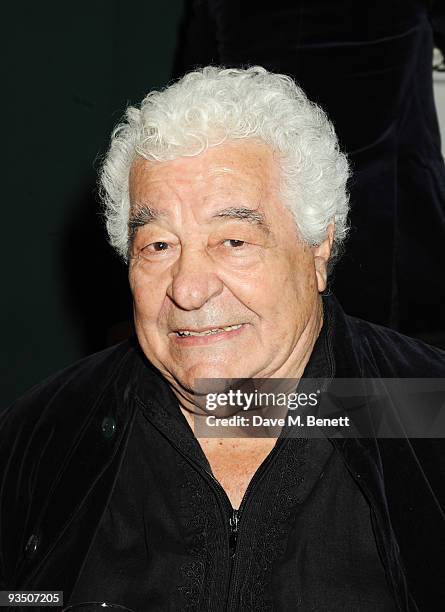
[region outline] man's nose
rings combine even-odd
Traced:
[[[223,284],[216,273],[214,264],[206,253],[200,250],[183,248],[180,257],[176,262],[172,271],[172,280],[167,293],[172,300],[181,308],[185,310],[193,310],[198,309],[204,305],[207,301],[221,293],[223,289]]]

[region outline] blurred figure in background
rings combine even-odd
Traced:
[[[335,292],[348,312],[440,345],[445,345],[445,276],[442,271],[445,258],[445,171],[433,93],[431,64],[433,47],[432,10],[436,24],[440,22],[442,9],[437,4],[421,0],[378,0],[371,4],[356,3],[351,0],[278,0],[268,6],[247,0],[241,3],[234,0],[188,0],[174,74],[178,77],[193,66],[217,63],[229,66],[260,64],[273,71],[290,74],[312,99],[324,108],[336,126],[341,145],[348,153],[355,177],[349,186],[352,206],[350,239],[337,269],[333,284]]]

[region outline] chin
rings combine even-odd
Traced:
[[[197,364],[189,368],[178,377],[181,383],[185,386],[192,389],[194,388],[194,381],[197,379],[222,379],[245,378],[249,378],[249,373],[243,370],[242,366],[237,367],[233,365],[221,364],[209,364],[203,363],[201,364]]]

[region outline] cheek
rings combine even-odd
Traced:
[[[296,294],[305,293],[309,287],[314,285],[315,274],[313,268],[313,262],[303,253],[298,253],[294,256],[290,258],[288,254],[283,255],[278,262],[274,270],[271,274],[271,282],[276,286],[280,287],[284,294]]]
[[[130,277],[130,286],[133,297],[134,307],[136,316],[148,319],[157,319],[163,307],[166,295],[166,284],[160,280],[147,279],[144,275],[135,274]]]
[[[306,247],[298,249],[292,256],[285,258],[283,268],[284,275],[289,286],[299,293],[303,293],[303,297],[308,294],[311,295],[316,286],[316,279],[314,261],[310,248]]]
[[[270,325],[281,324],[281,319],[288,317],[295,312],[298,304],[304,310],[304,304],[312,302],[313,296],[317,293],[315,276],[312,259],[303,251],[290,255],[288,250],[284,251],[275,251],[265,264],[254,269],[233,274],[221,274],[221,279],[233,296]]]
[[[264,289],[264,300],[269,312],[273,313],[270,323],[288,328],[291,324],[298,325],[306,320],[311,313],[318,295],[315,272],[312,259],[304,253],[300,253],[293,258],[285,257],[282,261],[269,276],[269,280]]]

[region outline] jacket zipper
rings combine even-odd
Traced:
[[[231,512],[229,519],[229,553],[232,563],[236,553],[236,547],[238,539],[240,521],[248,495],[249,495],[253,485],[255,485],[255,477],[259,470],[263,471],[273,458],[269,454],[259,468],[250,481],[245,491],[238,509],[233,508],[230,504]],[[212,476],[217,485],[221,490],[225,497],[228,496],[218,481]]]
[[[169,437],[169,442],[184,459],[186,462],[203,475],[208,482],[209,486],[213,486],[217,491],[216,499],[222,516],[227,516],[227,509],[234,510],[225,491],[219,482],[212,473],[182,450],[176,443],[176,442]],[[230,592],[230,588],[233,563],[228,562],[226,572],[226,578],[222,581],[227,583],[227,588]],[[239,511],[236,511],[238,515],[238,520],[236,524],[236,528],[235,545],[237,539],[239,516]]]
[[[278,438],[277,444],[269,454],[255,473],[248,486],[244,494],[238,510],[233,509],[229,520],[230,536],[229,541],[234,542],[234,549],[231,548],[231,561],[232,569],[229,584],[229,590],[227,596],[227,604],[226,611],[229,612],[235,610],[235,601],[238,583],[238,568],[241,561],[236,549],[239,539],[241,523],[240,523],[250,492],[266,474],[272,463],[283,450],[284,446],[289,443],[290,437]],[[300,439],[306,441],[306,437]]]
[[[229,531],[230,529],[229,538],[229,551],[231,559],[233,559],[235,555],[238,534],[239,516],[239,510],[232,508],[232,514],[229,520]]]
[[[217,497],[229,510],[230,515],[228,527],[229,537],[229,557],[231,562],[228,567],[228,574],[227,611],[233,610],[232,601],[235,597],[237,584],[236,577],[236,568],[239,564],[239,559],[236,554],[236,550],[239,538],[240,525],[240,521],[248,495],[257,481],[265,475],[268,468],[272,462],[282,450],[285,444],[289,441],[289,437],[277,438],[277,443],[269,454],[257,470],[248,485],[242,499],[238,509],[234,509],[226,492],[214,475],[188,455],[176,444],[174,440],[169,439],[170,442],[187,462],[206,475],[220,493]],[[305,437],[301,440],[307,440]]]

